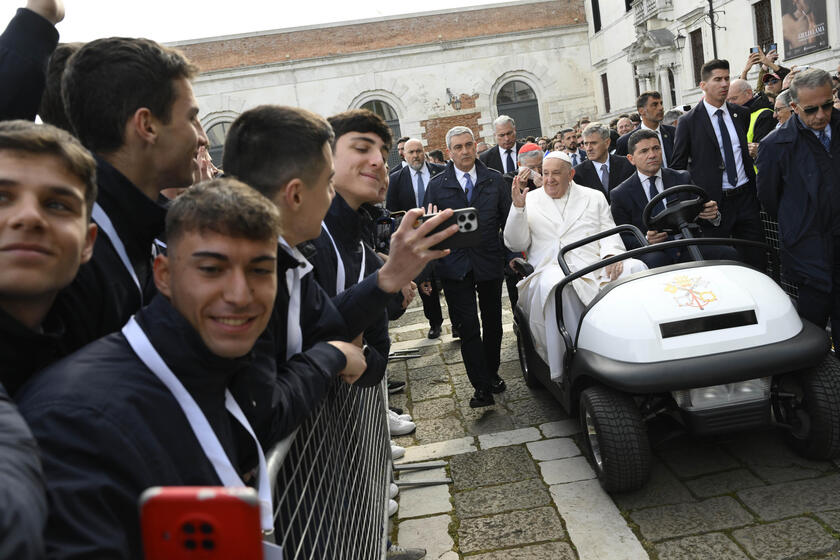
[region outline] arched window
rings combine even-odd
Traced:
[[[401,160],[397,150],[397,139],[401,137],[400,127],[398,115],[391,105],[384,101],[380,100],[372,100],[365,103],[360,108],[367,109],[377,114],[383,118],[388,126],[390,127],[393,139],[393,144],[388,159],[388,164],[391,171],[398,169],[401,164]]]
[[[215,124],[206,131],[209,143],[208,150],[214,164],[217,168],[222,168],[223,149],[226,135],[232,123],[224,121]]]
[[[499,90],[496,101],[499,115],[507,115],[514,119],[516,123],[517,137],[522,138],[529,136],[538,137],[542,135],[537,98],[532,88],[522,81],[515,80],[507,83]]]

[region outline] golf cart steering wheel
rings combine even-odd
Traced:
[[[695,185],[679,185],[667,189],[653,197],[643,210],[642,220],[647,230],[664,232],[669,234],[680,233],[682,227],[695,221],[704,208],[705,203],[710,200],[705,190]],[[651,216],[653,210],[658,203],[666,198],[683,192],[695,195],[695,198],[676,201],[668,204],[666,208],[655,216]]]

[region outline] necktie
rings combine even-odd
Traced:
[[[423,207],[424,198],[425,192],[425,188],[422,173],[418,171],[416,174],[417,180],[417,207]]]
[[[474,186],[469,173],[464,173],[465,184],[465,188],[464,188],[466,196],[468,202],[471,202],[472,195],[474,190]]]
[[[656,176],[649,177],[649,195],[651,200],[660,193],[659,192],[656,187]],[[654,207],[651,216],[656,216],[661,212],[665,210],[665,205],[663,200],[660,200]]]
[[[572,165],[573,167],[577,165],[578,163],[578,155],[577,153],[573,153],[571,154],[570,154],[572,161]]]
[[[830,140],[824,129],[820,132],[820,133],[818,138],[826,150],[826,151],[830,152]]]
[[[513,150],[509,149],[505,151],[507,155],[506,158],[506,172],[508,173],[512,173],[516,170],[515,169],[514,163],[512,157],[512,151]]]
[[[723,109],[718,109],[715,113],[718,119],[718,123],[724,151],[725,167],[727,176],[729,183],[732,187],[736,187],[738,178],[735,162],[733,148],[729,134],[728,128],[726,126],[723,116]]]
[[[602,186],[605,192],[605,193],[609,193],[609,173],[606,165],[601,165],[600,172],[601,176],[601,180]]]

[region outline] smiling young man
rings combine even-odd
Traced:
[[[19,407],[41,446],[51,512],[45,532],[48,558],[142,558],[137,499],[150,486],[255,486],[263,503],[262,528],[272,526],[271,497],[262,449],[274,442],[277,418],[289,413],[283,406],[268,407],[254,404],[254,394],[275,392],[296,373],[283,365],[275,371],[271,340],[264,334],[273,314],[276,290],[279,214],[272,203],[241,182],[223,178],[192,187],[173,202],[166,219],[167,255],[156,256],[154,278],[159,294],[118,332],[104,337],[40,373],[19,393]],[[345,364],[354,376],[362,372],[364,360]],[[342,341],[324,348],[341,358]],[[306,398],[303,390],[294,399]],[[327,374],[318,383],[325,386]]]

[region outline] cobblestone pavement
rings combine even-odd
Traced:
[[[427,559],[524,560],[666,559],[731,560],[840,559],[840,471],[835,463],[805,460],[789,451],[776,431],[751,432],[706,439],[683,437],[656,446],[651,480],[643,490],[611,497],[603,492],[580,449],[578,422],[568,417],[547,391],[527,389],[521,376],[508,301],[505,296],[500,374],[508,385],[493,407],[470,409],[468,404],[472,391],[461,359],[459,343],[451,337],[448,318],[444,323],[444,334],[439,340],[427,340],[428,325],[417,300],[400,320],[391,323],[392,350],[416,349],[421,357],[390,363],[390,378],[407,381],[406,391],[391,396],[391,405],[402,407],[414,417],[418,429],[411,435],[393,438],[408,450],[399,464],[442,459],[447,466],[429,471],[399,471],[398,481],[452,477],[452,484],[426,487],[403,487],[399,496],[400,509],[392,519],[392,539],[401,545],[427,548]]]

